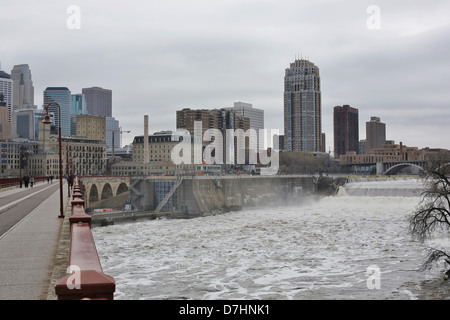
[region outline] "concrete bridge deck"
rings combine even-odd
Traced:
[[[0,236],[0,300],[49,300],[56,299],[54,292],[54,281],[66,273],[67,263],[67,256],[64,252],[64,248],[68,248],[70,234],[66,235],[69,215],[65,213],[65,218],[58,218],[59,212],[59,184],[53,183],[54,192],[29,214],[8,231]],[[15,193],[22,192],[29,195],[37,191],[30,187],[26,192],[19,188],[0,190],[0,197],[6,197]],[[67,185],[64,185],[64,208],[70,211],[70,203],[67,194]]]

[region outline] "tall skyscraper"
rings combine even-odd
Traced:
[[[0,94],[3,94],[3,102],[6,106],[8,109],[8,120],[11,124],[12,117],[13,95],[13,81],[11,80],[11,76],[7,73],[3,71],[0,70]]]
[[[358,109],[350,107],[349,105],[345,105],[341,106],[334,106],[334,153],[337,158],[341,155],[345,155],[349,151],[354,151],[358,154],[359,146],[359,122]]]
[[[51,102],[55,102],[59,104],[61,111],[61,135],[67,136],[71,136],[71,123],[70,119],[71,97],[71,91],[66,87],[47,87],[44,91],[44,104],[47,104]],[[56,129],[58,129],[59,123],[59,110],[57,106],[49,106],[49,112],[53,112],[55,116],[55,123]]]
[[[121,136],[119,124],[119,121],[112,117],[106,117],[106,148],[108,149],[112,149],[113,142],[114,144],[114,148],[118,150],[121,146]]]
[[[28,64],[22,64],[14,66],[11,72],[11,78],[13,81],[13,110],[30,109],[35,109],[34,100],[34,89],[32,80],[31,71]]]
[[[319,68],[309,61],[302,59],[297,59],[285,70],[284,87],[284,122],[285,150],[290,151],[321,152],[325,152],[325,142],[322,133],[321,122],[321,94]]]
[[[89,88],[83,88],[82,92],[85,96],[87,107],[88,114],[93,115],[108,117],[112,117],[112,90],[100,88],[101,87],[93,87]]]
[[[371,117],[370,122],[366,122],[366,153],[370,152],[371,149],[377,148],[381,148],[386,142],[386,125],[380,121],[380,117]]]
[[[79,115],[88,114],[87,107],[86,99],[84,94],[72,94],[71,97],[71,105],[70,114],[75,115]]]

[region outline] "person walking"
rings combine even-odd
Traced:
[[[27,173],[24,177],[24,182],[25,188],[28,188],[29,183],[30,179],[29,175]]]
[[[71,189],[73,186],[73,176],[71,175],[69,176],[68,177],[68,184]]]
[[[34,182],[34,178],[35,177],[31,176],[30,181],[30,186],[33,187]]]

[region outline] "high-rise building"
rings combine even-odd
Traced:
[[[210,128],[210,110],[204,109],[195,109],[195,110],[188,108],[184,108],[184,109],[176,111],[176,125],[177,129],[185,129],[189,131],[192,136],[194,134],[194,130],[195,122],[202,122],[202,138],[204,133],[204,132]]]
[[[379,117],[371,117],[370,122],[366,122],[366,153],[369,153],[373,149],[378,148],[382,148],[386,141],[386,124],[381,122]]]
[[[232,157],[237,155],[236,150],[247,150],[248,153],[250,144],[252,144],[252,139],[244,140],[244,144],[242,141],[234,141],[234,151],[225,147],[229,146],[226,141],[228,129],[232,130],[241,129],[246,133],[250,128],[250,118],[235,114],[237,113],[233,111],[225,108],[219,109],[213,109],[209,110],[205,109],[192,110],[188,108],[176,111],[177,129],[186,129],[191,135],[195,135],[195,122],[200,121],[202,126],[202,139],[203,146],[210,145],[209,137],[205,137],[205,132],[209,129],[218,129],[222,135],[223,141],[217,145],[218,149],[216,153],[223,155],[224,162],[230,163]]]
[[[284,125],[285,147],[286,151],[325,152],[325,148],[321,125],[322,121],[321,116],[321,94],[319,68],[310,61],[302,59],[297,59],[285,70],[284,87]]]
[[[3,71],[0,70],[0,93],[3,94],[3,101],[8,109],[8,120],[11,124],[12,117],[13,89],[13,81],[11,80],[11,76],[7,73]]]
[[[249,118],[250,122],[250,129],[254,129],[257,133],[257,143],[249,147],[256,150],[257,146],[260,151],[264,149],[264,142],[261,138],[261,142],[259,139],[260,138],[259,134],[259,130],[264,129],[264,110],[255,108],[253,108],[252,104],[241,102],[235,102],[233,107],[227,109],[234,111],[236,115]]]
[[[11,124],[9,121],[9,111],[5,102],[4,101],[4,95],[1,91],[0,94],[0,139],[10,139],[11,137]]]
[[[89,88],[83,88],[82,92],[85,96],[87,107],[88,114],[92,115],[108,117],[112,117],[112,90],[100,88],[101,87],[93,87]]]
[[[72,94],[71,97],[70,121],[71,127],[71,135],[76,137],[77,133],[76,123],[77,119],[76,115],[86,115],[88,114],[87,110],[87,106],[84,94]]]
[[[71,91],[66,87],[49,87],[44,90],[44,104],[48,104],[52,102],[58,103],[62,112],[60,116],[61,120],[61,135],[67,136],[71,136],[71,122],[70,118],[71,98]],[[59,108],[54,105],[50,105],[49,109],[48,107],[49,112],[53,112],[55,116],[55,124],[57,131],[59,126]]]
[[[112,149],[113,143],[114,145],[114,149],[119,149],[121,146],[121,136],[119,124],[119,121],[117,120],[113,117],[106,117],[106,145],[107,149]]]
[[[72,94],[71,97],[71,105],[70,114],[77,115],[88,114],[87,107],[86,99],[84,94]]]
[[[359,122],[358,109],[350,107],[349,105],[345,105],[341,106],[334,106],[334,151],[335,157],[339,157],[340,155],[344,155],[350,151],[354,151],[358,153],[359,147]]]
[[[202,109],[192,110],[188,108],[176,111],[177,129],[185,129],[189,131],[191,135],[195,135],[194,129],[196,121],[202,121],[202,137],[207,129],[218,129],[225,137],[227,129],[240,129],[247,131],[250,127],[250,118],[238,115],[232,110],[224,108],[220,109]]]
[[[31,140],[36,140],[38,136],[38,121],[45,116],[43,110],[35,109],[22,109],[18,110],[14,110],[13,114],[12,130],[11,132],[12,138],[21,138]]]
[[[28,64],[22,64],[14,66],[11,72],[11,78],[13,81],[13,110],[30,109],[36,109],[34,102],[34,89],[32,80],[31,71]]]

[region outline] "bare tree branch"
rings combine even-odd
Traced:
[[[437,263],[443,259],[449,264],[450,264],[450,255],[443,251],[438,249],[430,248],[428,251],[428,253],[425,261],[420,269],[421,271],[425,271],[430,269]]]
[[[432,238],[436,231],[443,231],[450,234],[450,155],[446,152],[432,159],[426,164],[425,169],[426,173],[424,179],[426,187],[421,195],[421,201],[416,209],[409,218],[409,231],[412,237],[424,242]],[[435,263],[443,259],[450,265],[450,253],[440,249],[430,248],[421,270],[429,269]]]

